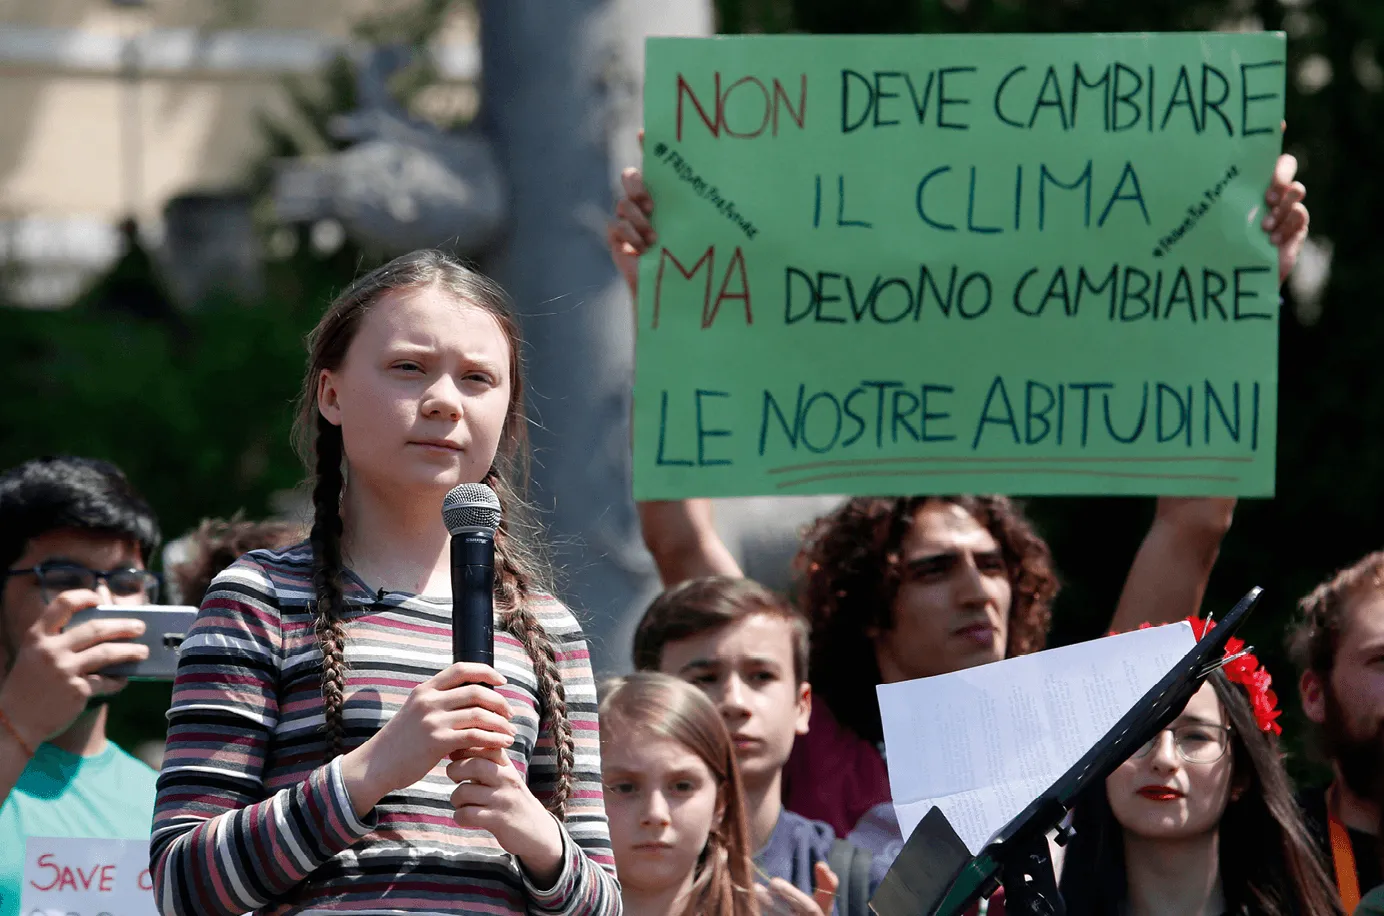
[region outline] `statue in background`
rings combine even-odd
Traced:
[[[462,257],[474,257],[485,251],[509,217],[503,174],[490,141],[477,129],[448,132],[412,119],[388,91],[389,78],[412,61],[418,49],[402,46],[360,48],[354,55],[358,108],[329,121],[331,137],[350,144],[344,151],[279,161],[272,194],[276,219],[295,224],[335,218],[358,246],[387,257],[420,248],[443,246]]]

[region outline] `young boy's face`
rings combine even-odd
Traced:
[[[793,663],[793,627],[786,619],[758,612],[725,626],[666,644],[662,651],[659,670],[697,685],[716,703],[731,734],[742,777],[747,789],[761,788],[778,774],[789,757],[795,737],[807,731],[811,705],[809,683],[797,681]]]

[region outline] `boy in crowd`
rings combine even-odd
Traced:
[[[1383,885],[1381,838],[1384,834],[1384,551],[1371,553],[1318,586],[1300,604],[1301,618],[1290,636],[1289,649],[1300,671],[1300,694],[1304,712],[1318,727],[1321,751],[1334,773],[1330,786],[1307,791],[1298,797],[1327,862],[1329,875],[1335,878],[1348,913],[1373,888]]]
[[[99,605],[152,603],[157,600],[157,578],[145,568],[160,535],[152,509],[114,465],[91,459],[61,457],[33,459],[0,475],[0,693],[0,916],[18,916],[25,842],[28,836],[108,838],[148,840],[157,773],[106,739],[107,698],[124,687],[126,680],[99,674],[106,667],[146,659],[146,646],[121,641],[137,637],[145,626],[138,620],[97,620],[63,630],[74,612]]]
[[[734,743],[748,808],[749,831],[758,869],[773,879],[769,888],[785,911],[806,916],[818,912],[812,899],[815,865],[826,861],[841,884],[836,895],[839,916],[861,915],[887,869],[887,863],[837,839],[831,826],[785,810],[782,804],[782,770],[798,736],[806,733],[813,699],[807,677],[808,627],[805,618],[777,595],[750,579],[713,576],[685,581],[661,594],[645,613],[635,633],[633,659],[636,669],[667,672],[700,687],[718,705]]]

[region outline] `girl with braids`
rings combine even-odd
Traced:
[[[731,739],[718,710],[698,688],[668,674],[641,672],[605,684],[600,712],[604,787],[614,849],[622,881],[627,916],[756,916],[763,889],[754,884],[745,802]],[[826,912],[831,913],[831,896],[826,896]]]
[[[1064,858],[1061,888],[1070,916],[1330,916],[1341,913],[1339,898],[1326,875],[1292,794],[1277,742],[1279,713],[1269,674],[1246,652],[1213,674],[1171,724],[1074,806],[1074,837]],[[1210,626],[1206,621],[1188,619],[1199,639]],[[1240,654],[1244,643],[1232,637],[1226,656]]]
[[[621,909],[601,795],[594,687],[586,645],[575,618],[547,592],[516,491],[523,484],[527,449],[518,329],[500,288],[438,252],[405,255],[361,278],[334,302],[309,338],[310,360],[296,420],[299,445],[314,467],[314,517],[309,541],[281,551],[252,550],[214,580],[184,646],[174,692],[151,843],[151,865],[160,912],[182,916],[247,913],[553,913],[611,916]],[[503,513],[496,539],[496,665],[451,664],[449,537],[440,514],[444,494],[464,482],[484,482],[500,496]]]

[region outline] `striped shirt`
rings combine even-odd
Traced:
[[[505,852],[488,832],[458,828],[449,799],[454,786],[440,761],[421,782],[387,795],[364,819],[356,816],[343,782],[339,757],[324,765],[326,740],[320,678],[323,659],[314,634],[311,547],[301,544],[280,552],[259,550],[248,554],[213,580],[183,648],[174,690],[151,839],[151,862],[158,908],[167,916],[349,912],[356,914],[455,913],[614,916],[622,910],[601,790],[595,687],[586,644],[576,619],[560,602],[545,596],[531,607],[554,644],[575,737],[575,779],[563,826],[564,863],[553,888],[535,888],[515,857]],[[451,663],[451,600],[393,593],[378,597],[346,571],[346,751],[363,744],[399,709],[412,689]],[[509,754],[539,800],[549,800],[557,777],[552,734],[540,730],[535,673],[521,642],[496,627],[495,657],[518,733]]]

